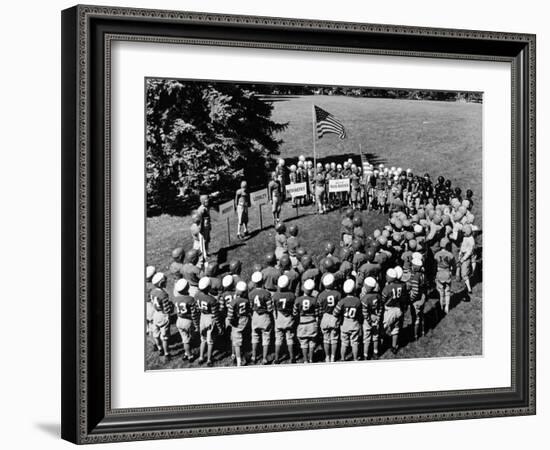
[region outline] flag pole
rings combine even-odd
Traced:
[[[312,127],[313,147],[314,168],[315,172],[313,173],[317,173],[317,165],[316,144],[316,125],[315,110],[315,106],[312,102]]]

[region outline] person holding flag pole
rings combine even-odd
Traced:
[[[325,185],[327,181],[323,169],[322,165],[317,163],[316,140],[321,138],[326,134],[337,134],[341,140],[346,138],[346,132],[342,122],[327,111],[312,103],[312,119],[313,147],[313,155],[315,171],[315,199],[318,213],[323,215],[326,211]]]

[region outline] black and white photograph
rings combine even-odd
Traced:
[[[373,363],[378,360],[403,358],[474,357],[483,355],[482,214],[482,125],[483,93],[377,87],[331,86],[150,78],[145,79],[146,128],[145,145],[146,170],[145,370],[348,362]]]

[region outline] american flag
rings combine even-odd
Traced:
[[[318,138],[322,138],[326,134],[331,133],[339,135],[340,139],[344,139],[346,135],[345,129],[342,123],[331,114],[315,105],[314,107],[315,113],[317,136]]]

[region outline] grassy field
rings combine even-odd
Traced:
[[[417,173],[429,172],[434,178],[440,174],[452,179],[454,185],[474,190],[476,222],[481,224],[481,111],[481,104],[471,104],[383,99],[359,99],[347,97],[314,96],[296,98],[275,102],[274,120],[290,123],[280,137],[284,141],[281,147],[281,157],[293,157],[303,154],[311,158],[312,140],[311,106],[313,102],[338,117],[346,127],[348,138],[342,141],[335,136],[327,135],[316,144],[319,156],[358,154],[360,142],[364,153],[370,153],[370,160],[404,168],[410,167]],[[435,298],[430,299],[426,310],[427,334],[417,342],[408,342],[406,336],[401,343],[404,347],[396,357],[403,358],[416,358],[479,355],[482,351],[481,327],[482,317],[481,284],[477,283],[468,302],[459,294],[453,297],[454,308],[448,316],[442,318],[434,308]],[[251,207],[249,226],[251,234],[246,241],[236,241],[236,219],[230,220],[231,242],[227,241],[227,222],[218,220],[214,211],[211,249],[222,264],[236,257],[243,260],[243,274],[249,277],[253,263],[262,261],[263,255],[274,248],[274,232],[268,208],[263,208],[263,228],[260,229],[259,210]],[[190,247],[189,218],[162,215],[147,219],[147,263],[155,265],[158,270],[168,271],[171,250],[177,246]],[[297,223],[301,240],[310,253],[318,256],[325,241],[338,242],[340,215],[338,210],[324,216],[315,215],[311,206],[295,210],[286,203],[281,217],[289,223]],[[146,349],[146,368],[151,369],[189,367],[178,356],[182,350],[178,332],[173,327],[174,335],[170,343],[174,359],[166,363],[152,350],[152,346],[148,341]],[[363,224],[368,233],[388,222],[387,217],[373,213],[363,213]],[[215,351],[215,366],[223,366],[230,363],[224,348]],[[389,352],[385,352],[381,358],[396,358]],[[456,282],[453,286],[457,292],[463,288]]]

